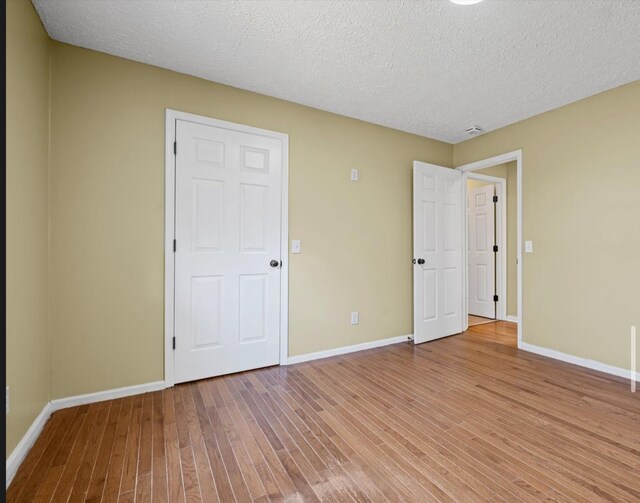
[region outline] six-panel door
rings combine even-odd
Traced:
[[[175,382],[182,382],[272,365],[279,364],[280,303],[282,143],[279,139],[178,120],[176,124],[176,234],[177,246],[175,257]]]
[[[462,332],[462,271],[461,204],[462,196],[461,175],[460,171],[415,161],[413,181],[414,269],[414,342],[419,343]]]
[[[490,318],[496,318],[496,304],[493,298],[496,290],[495,265],[495,255],[493,248],[495,241],[495,204],[492,199],[495,194],[495,186],[491,184],[468,190],[468,314]]]

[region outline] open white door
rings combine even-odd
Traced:
[[[414,343],[421,343],[459,333],[463,330],[462,270],[463,266],[462,239],[462,175],[460,171],[421,162],[414,160],[413,173],[413,218],[414,274]]]
[[[495,260],[495,204],[494,200],[495,188],[493,184],[477,187],[468,191],[468,230],[469,234],[468,265],[468,314],[489,318],[496,318],[496,302],[494,298],[496,291]]]

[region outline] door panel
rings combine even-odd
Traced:
[[[468,262],[469,279],[468,284],[468,314],[490,318],[495,318],[496,312],[496,303],[492,300],[495,293],[495,253],[493,249],[495,242],[495,206],[493,199],[495,192],[495,186],[491,184],[468,190],[468,241],[469,245]]]
[[[462,196],[461,173],[451,169],[415,161],[414,166],[414,258],[416,262],[414,266],[414,343],[420,343],[461,332],[463,307],[462,294]]]
[[[194,196],[193,205],[193,222],[194,228],[193,251],[221,251],[223,224],[224,183],[218,181],[193,179]]]
[[[422,303],[423,307],[421,320],[425,321],[435,320],[437,317],[437,269],[422,269],[422,284],[423,298]]]
[[[257,341],[261,341],[265,339],[266,312],[267,306],[267,283],[268,279],[266,274],[240,275],[239,304],[240,308],[239,325],[239,342],[243,343]]]
[[[282,143],[278,139],[185,121],[176,120],[176,230],[177,249],[175,255],[175,382],[182,382],[271,365],[279,363],[281,267],[270,267],[270,260],[281,261],[281,195]]]
[[[191,300],[191,325],[192,335],[190,339],[191,343],[191,349],[202,349],[210,347],[219,347],[221,340],[221,328],[220,324],[222,313],[223,276],[210,276],[206,277],[192,277]]]

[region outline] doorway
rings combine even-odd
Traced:
[[[465,305],[464,312],[465,330],[472,326],[483,332],[495,330],[517,331],[517,347],[521,347],[523,330],[522,315],[522,199],[522,151],[515,151],[458,167],[464,178],[463,188],[465,200],[470,193],[469,182],[480,182],[486,185],[494,185],[497,198],[495,208],[495,244],[497,248],[495,255],[495,290],[496,294],[495,317],[481,320],[469,317],[474,313],[469,301],[470,290],[469,283],[472,279],[468,254],[472,243],[468,241],[465,250],[466,259],[464,290]],[[465,218],[465,239],[469,240],[469,226]]]
[[[514,198],[516,210],[508,213],[516,229],[510,234],[517,237],[508,250],[506,245],[497,251],[502,266],[497,268],[503,275],[495,280],[495,289],[498,293],[495,310],[488,315],[517,325],[517,346],[521,347],[523,330],[522,321],[522,151],[515,151],[459,167],[454,170],[448,168],[418,161],[413,162],[413,249],[414,327],[413,342],[418,344],[461,333],[469,328],[468,283],[468,236],[466,207],[467,191],[467,181],[470,175],[479,178],[490,176],[475,172],[514,161],[513,168],[516,174]],[[506,237],[505,210],[494,227],[502,232],[497,242]],[[511,292],[517,292],[512,301],[508,302],[506,276],[516,279]],[[507,183],[496,180],[495,185],[501,184],[501,192],[506,192]],[[512,262],[504,265],[507,255]],[[507,203],[504,196],[502,204]],[[490,270],[486,276],[491,277]]]
[[[508,249],[507,240],[507,216],[508,210],[506,164],[500,173],[503,177],[492,176],[477,172],[468,173],[466,181],[467,264],[467,313],[469,326],[506,319],[507,285],[506,263]]]
[[[284,134],[167,110],[167,149],[166,232],[165,379],[168,385],[278,364],[286,360],[287,336],[287,171],[288,137]]]

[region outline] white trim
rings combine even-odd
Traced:
[[[507,247],[508,243],[507,236],[507,179],[499,177],[486,175],[478,173],[470,172],[463,174],[464,195],[463,202],[466,206],[467,182],[468,179],[478,180],[493,183],[496,187],[496,195],[498,195],[499,203],[496,208],[496,220],[498,224],[496,227],[496,241],[498,245],[496,276],[496,293],[499,298],[496,308],[496,320],[505,320],[507,316],[507,300],[508,296],[507,273]],[[468,241],[468,219],[465,218],[465,237]],[[465,317],[468,317],[468,302],[465,302]],[[467,240],[464,245],[468,251]],[[466,282],[464,287],[469,288]],[[467,282],[468,280],[468,270],[467,273]]]
[[[281,227],[281,285],[280,316],[280,365],[286,365],[288,360],[288,341],[289,293],[289,138],[287,134],[281,134],[282,148],[282,177],[281,181],[282,185]]]
[[[518,317],[509,315],[507,315],[505,319],[506,321],[518,324]]]
[[[486,159],[464,165],[455,168],[463,173],[487,168],[498,164],[502,164],[507,162],[516,161],[517,175],[517,298],[518,310],[517,321],[518,325],[517,330],[517,344],[518,348],[522,348],[523,340],[523,280],[522,240],[523,204],[523,154],[521,149]],[[462,283],[464,289],[466,282],[466,273]],[[466,297],[466,289],[464,294]],[[466,255],[466,248],[464,252]]]
[[[522,157],[522,150],[513,151],[471,163],[470,163],[454,168],[463,172],[471,171],[475,171],[516,160]]]
[[[173,148],[176,134],[175,125],[177,119],[229,130],[264,136],[277,139],[282,142],[282,195],[281,218],[281,300],[280,323],[280,365],[286,365],[288,356],[288,299],[289,257],[288,253],[289,223],[289,191],[289,155],[288,134],[220,120],[170,109],[166,109],[165,122],[165,237],[164,241],[165,263],[165,302],[164,313],[165,317],[164,376],[166,387],[174,386],[175,380],[173,341],[174,329],[174,304],[175,258],[173,251],[173,242],[175,235],[175,159]]]
[[[555,350],[523,342],[521,349],[533,353],[550,358],[572,364],[609,374],[631,380],[635,376],[636,381],[640,380],[640,372],[635,372],[622,368],[613,366],[594,360],[588,359],[565,353]]]
[[[51,402],[47,402],[40,413],[33,422],[23,437],[6,460],[6,489],[10,484],[28,453],[41,433],[47,421],[53,412]]]
[[[175,139],[175,117],[170,110],[166,110],[165,125],[165,222],[164,244],[165,266],[164,280],[165,292],[164,320],[165,324],[164,331],[165,335],[164,356],[164,379],[167,386],[171,386],[175,383],[174,368],[174,355],[172,338],[174,331],[174,301],[175,257],[173,251],[173,241],[175,234],[175,158],[173,154],[173,146]]]
[[[98,392],[72,396],[64,398],[56,399],[51,401],[52,412],[72,407],[131,396],[165,389],[167,386],[163,380],[143,384],[107,390]]]
[[[336,356],[355,352],[385,346],[402,342],[407,342],[413,336],[409,335],[402,336],[399,336],[368,342],[347,346],[311,353],[290,357],[288,359],[288,364],[294,364]]]

